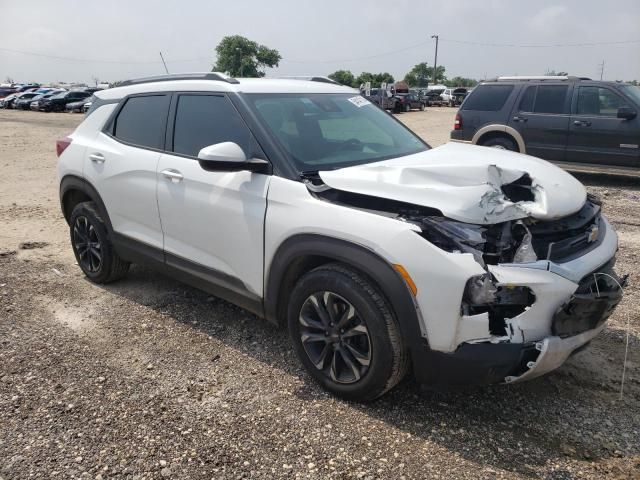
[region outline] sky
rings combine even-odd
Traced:
[[[416,63],[425,62],[433,66],[435,42],[430,35],[439,34],[438,64],[446,67],[448,77],[460,76],[480,79],[506,75],[540,75],[550,70],[565,71],[572,75],[598,78],[604,60],[604,80],[640,80],[640,0],[569,0],[565,1],[481,0],[428,1],[424,0],[314,0],[236,0],[231,2],[214,0],[101,0],[32,0],[28,1],[0,0],[2,23],[0,30],[0,83],[9,77],[16,81],[75,82],[113,81],[165,73],[158,52],[162,51],[171,73],[209,71],[215,62],[215,47],[224,36],[238,34],[279,51],[283,58],[277,68],[267,70],[267,76],[304,75],[327,75],[338,69],[350,70],[354,73],[387,71],[400,80]]]

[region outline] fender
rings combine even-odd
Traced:
[[[516,142],[519,150],[519,153],[526,154],[526,146],[523,138],[519,132],[513,128],[509,126],[501,124],[490,124],[483,127],[477,130],[473,137],[471,141],[473,144],[477,144],[479,140],[484,134],[492,132],[503,132],[508,134],[512,136]]]
[[[363,246],[339,239],[315,234],[298,234],[289,238],[281,244],[273,257],[266,283],[264,300],[265,316],[268,321],[280,325],[285,317],[287,294],[296,278],[288,278],[290,270],[303,259],[316,257],[320,259],[314,266],[333,261],[337,261],[353,267],[371,278],[388,301],[396,316],[404,343],[408,348],[414,362],[421,357],[420,352],[425,352],[426,340],[422,337],[419,325],[419,313],[418,308],[404,280],[388,262],[371,250]]]
[[[91,199],[97,206],[100,214],[106,224],[108,232],[111,235],[113,231],[112,225],[104,203],[98,192],[92,184],[83,178],[73,175],[68,175],[63,177],[60,183],[60,201],[62,212],[68,224],[70,217],[71,211],[65,211],[65,203],[68,194],[71,194],[74,190],[82,193]]]

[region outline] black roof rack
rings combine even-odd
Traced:
[[[239,84],[240,82],[236,79],[217,72],[207,72],[205,73],[196,73],[174,74],[170,74],[147,77],[128,80],[122,82],[117,86],[127,86],[146,83],[150,83],[179,80],[204,80],[223,81],[232,84]]]
[[[487,81],[495,81],[499,82],[503,81],[514,82],[527,82],[562,81],[569,81],[592,80],[586,77],[568,76],[567,75],[561,76],[543,76],[502,76],[492,80]]]
[[[333,80],[327,77],[323,76],[281,76],[280,79],[301,80],[310,81],[340,85],[340,83]]]

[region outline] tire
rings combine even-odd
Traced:
[[[514,140],[508,137],[502,136],[498,136],[496,137],[492,137],[488,139],[481,142],[480,144],[484,146],[500,149],[518,152],[519,150]]]
[[[123,260],[117,255],[108,235],[105,223],[100,215],[94,202],[83,202],[76,205],[72,212],[70,220],[70,236],[72,248],[78,264],[84,273],[92,282],[100,284],[109,283],[124,277],[129,269],[130,263]]]
[[[319,267],[305,274],[297,283],[290,296],[287,315],[289,332],[296,354],[310,375],[324,388],[335,395],[348,400],[371,401],[379,397],[395,386],[408,371],[409,359],[407,351],[403,344],[395,317],[383,296],[366,277],[346,266],[335,263]]]
[[[406,112],[410,112],[411,110],[411,106],[412,105],[409,104],[405,105],[404,110]]]
[[[419,111],[424,111],[425,109],[425,105],[421,103],[419,109],[421,110]]]

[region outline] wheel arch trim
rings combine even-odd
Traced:
[[[410,351],[412,358],[416,358],[413,352],[424,351],[425,341],[420,329],[420,311],[405,281],[391,264],[372,250],[362,245],[338,238],[317,234],[296,234],[282,242],[272,257],[268,272],[266,272],[264,303],[265,318],[275,324],[282,325],[283,302],[283,289],[287,280],[286,276],[291,266],[297,261],[306,257],[324,257],[332,261],[339,262],[356,269],[369,277],[387,300],[394,312],[398,322],[403,341]]]
[[[113,231],[112,225],[104,203],[100,195],[94,186],[90,182],[85,179],[75,175],[65,175],[60,182],[60,192],[59,190],[61,210],[66,221],[69,223],[71,211],[67,212],[65,208],[65,203],[66,197],[70,192],[75,191],[81,192],[91,199],[97,205],[98,211],[106,223],[108,234],[111,235]]]
[[[513,137],[518,147],[520,153],[526,154],[526,148],[524,140],[521,134],[517,130],[512,127],[506,125],[500,124],[491,124],[482,127],[475,132],[471,141],[474,144],[478,144],[478,142],[483,135],[494,132],[505,133]]]

